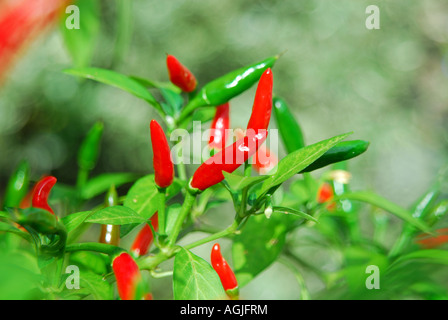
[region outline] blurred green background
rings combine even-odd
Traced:
[[[113,69],[123,73],[163,81],[168,80],[165,62],[166,53],[173,54],[195,74],[200,85],[229,71],[285,51],[273,69],[275,94],[285,98],[303,128],[307,142],[311,143],[353,130],[351,138],[370,141],[369,151],[349,163],[353,175],[352,189],[370,189],[402,206],[408,206],[426,190],[448,158],[448,2],[441,0],[413,1],[402,0],[388,1],[332,0],[185,1],[177,0],[163,1],[147,0],[121,1],[99,0],[98,15],[88,18],[92,37],[87,39],[87,47],[92,49],[91,66]],[[91,81],[82,81],[61,71],[73,65],[73,61],[65,44],[60,27],[56,27],[33,43],[17,62],[0,88],[0,195],[4,190],[7,179],[22,157],[30,160],[33,179],[50,173],[66,184],[75,184],[77,171],[76,152],[86,132],[98,120],[103,120],[105,127],[101,155],[94,173],[127,171],[146,174],[152,172],[152,160],[148,126],[151,119],[159,117],[146,103],[118,89]],[[246,125],[252,105],[255,87],[231,101],[231,127],[242,127]],[[380,8],[380,30],[370,30],[365,27],[366,7],[373,4]]]

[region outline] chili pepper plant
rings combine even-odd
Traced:
[[[114,86],[143,100],[156,111],[153,119],[148,119],[146,148],[152,151],[153,158],[148,160],[147,174],[141,175],[132,172],[92,174],[100,154],[103,132],[108,126],[92,118],[92,127],[79,147],[76,185],[68,185],[49,173],[42,177],[33,177],[26,158],[11,176],[2,200],[0,227],[2,297],[16,299],[99,299],[103,300],[202,299],[245,299],[245,286],[261,278],[273,264],[281,264],[297,282],[289,284],[298,293],[290,299],[396,299],[415,298],[428,299],[447,298],[446,266],[448,262],[446,219],[448,204],[443,182],[447,178],[442,171],[428,191],[410,208],[404,208],[371,191],[352,191],[350,185],[357,176],[350,169],[350,162],[368,149],[369,142],[359,139],[350,139],[353,134],[344,132],[319,142],[308,142],[287,101],[275,94],[275,64],[281,55],[276,55],[218,76],[213,81],[203,84],[177,57],[166,55],[166,74],[156,80],[126,75],[111,70],[96,68],[75,68],[64,70],[67,74]],[[197,122],[208,129],[201,155],[178,151],[183,139],[171,139],[176,130],[192,133]],[[246,128],[231,128],[232,100],[252,87],[256,87],[252,105],[245,106],[249,116]],[[154,285],[162,277],[173,285],[163,294],[154,290]],[[209,218],[221,209],[225,211],[226,218],[212,224]],[[362,223],[370,223],[374,232],[366,233]],[[276,143],[285,151],[283,156],[271,147]],[[268,292],[276,283],[265,281],[264,287]],[[333,270],[325,269],[325,261],[333,261]],[[201,256],[195,252],[201,247],[209,253]],[[196,232],[202,236],[193,238],[188,236]],[[369,270],[376,270],[380,273],[370,275]],[[96,235],[85,240],[85,234]],[[312,287],[317,280],[319,289]]]

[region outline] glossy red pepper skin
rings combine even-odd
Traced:
[[[190,70],[180,63],[178,59],[172,55],[168,55],[166,60],[169,76],[171,82],[185,92],[191,92],[195,90],[197,85],[197,81],[195,77]]]
[[[259,130],[267,130],[268,128],[271,116],[273,101],[272,93],[273,87],[273,77],[272,70],[269,68],[264,71],[264,72],[260,78],[257,88],[251,115],[246,129],[253,129],[256,133]]]
[[[54,215],[53,209],[49,206],[48,201],[49,195],[53,187],[57,181],[56,177],[50,176],[46,176],[37,182],[33,190],[32,202],[32,206],[36,208],[40,208],[48,211]]]
[[[174,177],[174,165],[171,158],[171,154],[169,145],[166,137],[164,132],[162,128],[156,120],[151,120],[150,125],[151,138],[153,153],[153,163],[155,175],[155,181],[158,187],[163,188],[170,186],[173,181]]]
[[[131,253],[136,257],[142,256],[146,254],[152,243],[154,238],[151,228],[147,223],[144,226],[137,235],[131,247]],[[158,229],[158,213],[156,212],[150,219],[152,225],[155,231],[159,230]]]
[[[211,253],[211,264],[213,268],[217,273],[221,281],[223,287],[226,292],[231,298],[235,298],[235,294],[237,296],[238,289],[238,285],[237,280],[233,271],[224,258],[221,253],[220,245],[217,243],[213,245]]]
[[[256,153],[254,159],[253,168],[260,174],[266,174],[277,165],[278,161],[278,160],[277,156],[273,153],[272,153],[270,149],[264,145],[262,145]]]
[[[265,140],[268,132],[264,130],[256,134],[250,132],[244,137],[235,142],[208,159],[196,170],[190,182],[190,186],[193,190],[197,189],[202,191],[224,180],[223,171],[230,173],[234,171],[252,156],[258,149]]]
[[[230,106],[228,102],[217,107],[215,115],[211,125],[211,129],[210,133],[209,144],[210,149],[215,149],[220,150],[225,148],[227,137],[227,131],[230,127],[229,108]]]
[[[32,202],[33,196],[34,195],[37,184],[37,182],[28,192],[22,200],[19,207],[22,209],[28,208],[32,206]]]
[[[123,252],[113,260],[112,267],[116,279],[117,285],[118,293],[121,300],[135,300],[144,297],[146,293],[141,292],[141,287],[142,277],[139,268],[137,264],[131,256],[127,253]]]
[[[270,149],[263,144],[257,151],[254,157],[254,162],[251,166],[260,174],[266,174],[278,163],[278,159],[276,155],[272,153]],[[235,134],[237,139],[241,139],[245,135],[245,131],[239,128],[239,129],[235,130]]]

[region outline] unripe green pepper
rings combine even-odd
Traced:
[[[81,169],[88,171],[92,170],[95,166],[97,162],[99,154],[100,144],[104,126],[102,122],[97,122],[93,126],[88,133],[81,146],[79,150],[78,157],[78,164]]]
[[[11,176],[8,183],[5,194],[4,202],[3,207],[14,207],[18,208],[22,200],[26,195],[28,191],[29,182],[30,168],[28,161],[21,161],[14,172]]]
[[[250,88],[253,84],[257,83],[264,71],[269,68],[272,68],[280,55],[276,55],[255,63],[230,72],[208,83],[202,87],[183,110],[178,121],[180,123],[191,113],[197,108],[207,106],[217,106],[226,103],[243,92]]]
[[[299,173],[310,172],[316,170],[328,165],[339,162],[347,160],[355,157],[365,152],[369,146],[369,142],[362,140],[354,140],[350,141],[344,141],[340,142],[326,152],[319,158]]]
[[[299,124],[295,119],[284,99],[277,97],[273,98],[274,113],[276,120],[278,129],[283,142],[287,153],[292,153],[292,152],[302,148],[305,146],[302,130]]]

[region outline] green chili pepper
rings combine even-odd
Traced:
[[[16,169],[10,178],[6,190],[4,200],[4,207],[19,207],[21,200],[25,197],[28,190],[29,183],[30,167],[28,162],[24,160],[20,162]]]
[[[207,106],[216,106],[224,104],[251,87],[253,84],[257,83],[263,73],[266,69],[271,68],[279,57],[277,54],[276,56],[270,57],[264,60],[228,73],[210,82],[203,86],[187,105],[181,113],[178,122],[181,122],[197,108]]]
[[[321,168],[328,165],[350,159],[355,157],[361,154],[366,151],[369,145],[369,142],[361,140],[354,140],[350,141],[344,141],[340,142],[326,152],[318,159],[298,173],[310,172]]]
[[[304,138],[301,127],[294,117],[284,99],[278,97],[274,97],[273,101],[274,111],[278,129],[284,145],[288,154],[299,149],[303,148],[305,145]]]
[[[97,162],[99,154],[100,144],[104,126],[102,122],[96,122],[90,130],[83,142],[79,150],[78,157],[78,164],[81,169],[88,171],[92,170],[95,166]]]

